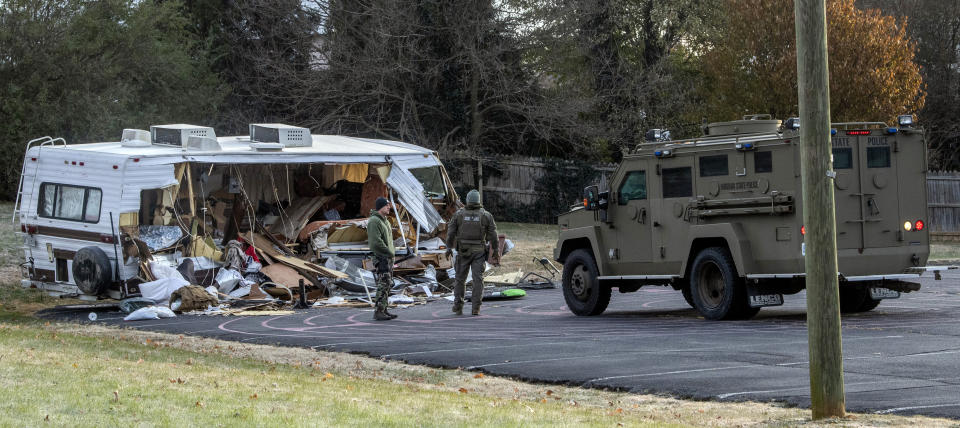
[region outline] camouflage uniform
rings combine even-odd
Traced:
[[[367,225],[368,245],[375,257],[375,276],[377,287],[375,302],[377,313],[386,313],[388,304],[389,292],[393,285],[392,272],[395,251],[392,232],[387,219],[373,209]]]
[[[386,312],[388,307],[388,299],[390,291],[393,286],[392,269],[392,261],[378,257],[375,262],[377,266],[374,275],[377,286],[374,302],[376,307],[376,311],[381,312]],[[386,265],[385,269],[380,266]]]
[[[482,274],[484,271],[487,249],[484,243],[488,243],[494,254],[498,254],[498,240],[495,222],[492,215],[483,209],[479,201],[479,194],[473,195],[477,191],[471,191],[467,198],[468,204],[454,215],[449,224],[447,234],[447,248],[456,248],[458,252],[455,265],[456,278],[455,282],[453,311],[458,314],[462,312],[465,292],[465,283],[468,273],[472,272],[473,279],[472,298],[472,313],[477,315],[482,302],[483,288]]]

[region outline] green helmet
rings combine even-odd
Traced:
[[[467,204],[480,204],[480,195],[478,191],[476,190],[472,190],[467,193],[466,200]]]

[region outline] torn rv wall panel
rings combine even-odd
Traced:
[[[392,169],[386,183],[394,190],[399,201],[410,214],[417,222],[421,229],[428,233],[432,232],[444,221],[439,213],[430,201],[425,197],[423,187],[414,175],[407,169],[401,167]]]

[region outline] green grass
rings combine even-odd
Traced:
[[[38,426],[48,421],[56,425],[81,426],[505,426],[686,426],[682,423],[644,422],[633,410],[586,407],[548,397],[541,399],[500,398],[477,394],[470,383],[435,389],[397,378],[362,379],[340,371],[333,373],[306,366],[271,364],[248,358],[231,358],[215,354],[199,354],[146,341],[142,344],[62,333],[29,324],[0,324],[0,389],[6,392],[0,400],[0,426]],[[485,382],[481,377],[471,383]]]
[[[13,202],[0,202],[0,272],[15,268],[23,261],[22,242],[22,238],[15,233],[19,231],[19,222],[11,222],[11,218],[13,211]]]
[[[556,244],[558,236],[558,225],[529,224],[501,222],[497,224],[498,232],[507,236],[516,245],[513,251],[503,257],[498,273],[514,272],[519,270],[525,272],[534,271],[550,278],[548,271],[532,259],[536,258],[546,258],[553,261],[553,250]]]

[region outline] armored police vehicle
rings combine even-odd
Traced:
[[[705,125],[703,137],[687,140],[647,142],[626,155],[610,180],[609,191],[591,185],[584,190],[583,204],[559,216],[560,233],[554,256],[563,265],[563,291],[568,308],[577,315],[598,315],[606,309],[614,288],[625,294],[646,285],[668,285],[682,292],[687,302],[708,319],[745,319],[754,316],[761,307],[783,304],[783,295],[799,293],[804,287],[804,232],[802,210],[799,120],[794,118],[783,124],[767,115],[751,115],[740,120]],[[841,311],[848,312],[870,311],[882,300],[918,289],[920,285],[906,280],[920,275],[930,253],[926,225],[926,147],[922,130],[914,127],[913,116],[900,116],[897,128],[881,123],[834,123],[832,135]]]

